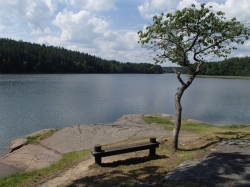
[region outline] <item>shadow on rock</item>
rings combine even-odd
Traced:
[[[190,181],[201,184],[205,186],[214,187],[220,187],[231,186],[238,187],[249,186],[250,182],[250,155],[244,154],[238,152],[228,153],[223,153],[215,152],[206,157],[204,161],[199,163],[190,161],[182,164],[177,168],[166,175],[165,178],[168,181]]]

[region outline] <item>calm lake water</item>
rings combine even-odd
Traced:
[[[106,123],[115,121],[123,115],[137,113],[141,114],[158,113],[165,113],[174,114],[174,95],[179,84],[174,74],[150,75],[133,74],[109,75],[83,74],[85,75],[0,75],[0,156],[7,152],[10,141],[14,139],[39,130],[47,128],[62,128],[68,126],[80,124]],[[250,124],[250,80],[234,79],[196,78],[191,86],[187,89],[182,98],[183,112],[183,117],[195,119],[210,123],[217,125],[226,124]]]

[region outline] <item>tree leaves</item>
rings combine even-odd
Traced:
[[[175,11],[174,13],[161,14],[153,17],[153,24],[149,26],[148,25],[144,31],[138,31],[139,41],[142,45],[150,44],[155,53],[155,57],[156,63],[161,63],[167,59],[174,63],[185,67],[190,65],[190,61],[202,62],[213,54],[220,57],[226,57],[232,50],[237,49],[233,46],[233,43],[244,44],[244,41],[249,39],[250,33],[248,28],[247,28],[235,18],[227,19],[224,12],[221,11],[215,12],[211,9],[213,7],[207,7],[206,4],[201,4],[197,8],[194,4],[190,7]]]

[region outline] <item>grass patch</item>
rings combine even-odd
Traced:
[[[25,145],[32,144],[39,144],[41,140],[45,139],[52,135],[60,129],[53,129],[48,131],[47,131],[43,133],[32,136],[28,136],[26,141],[25,144]]]
[[[161,125],[165,128],[163,129],[169,130],[173,130],[174,126],[174,124],[170,119],[161,117],[153,116],[147,116],[149,117],[145,117],[143,120],[148,123],[153,123]]]
[[[250,126],[249,125],[245,125],[241,124],[243,125],[235,125],[225,126],[221,126],[222,129],[236,129],[249,128]]]
[[[145,122],[150,123],[165,124],[169,124],[173,125],[173,121],[172,123],[169,119],[161,117],[149,116],[150,117],[145,117],[144,120]]]
[[[85,159],[90,155],[89,151],[83,150],[85,151],[80,151],[68,153],[65,154],[61,160],[56,163],[51,165],[48,167],[41,169],[29,172],[23,172],[11,175],[7,177],[0,179],[0,186],[10,187],[23,186],[36,186],[36,182],[39,180],[43,179],[61,170],[69,167]]]
[[[202,123],[199,124],[195,123],[183,123],[181,127],[182,130],[195,132],[196,133],[205,133],[213,129],[215,127],[213,126],[208,124]]]
[[[181,130],[188,131],[200,134],[203,134],[211,138],[217,137],[223,139],[236,138],[240,138],[249,139],[250,137],[250,125],[236,125],[218,126],[202,123],[189,122],[188,120],[184,119],[182,121]],[[164,117],[158,116],[150,116],[144,118],[144,121],[148,123],[154,123],[162,126],[167,130],[173,130],[174,126],[173,122],[171,122],[171,118]]]

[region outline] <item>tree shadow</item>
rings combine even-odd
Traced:
[[[161,166],[144,166],[134,169],[133,165],[141,163],[144,163],[148,161],[169,158],[164,155],[157,155],[153,157],[149,157],[131,158],[121,161],[117,161],[110,163],[103,163],[102,166],[101,173],[98,168],[99,173],[95,172],[84,177],[73,181],[71,184],[66,187],[88,186],[99,187],[124,187],[131,183],[131,185],[135,183],[140,184],[144,184],[143,186],[147,187],[151,187],[155,186],[160,187],[162,186],[161,182],[162,180],[163,174],[158,172]],[[117,167],[130,166],[131,164],[131,168],[125,171]],[[159,184],[155,184],[155,180],[159,182]],[[145,184],[146,181],[146,186]]]
[[[139,169],[131,170],[128,172],[124,172],[120,170],[115,170],[111,172],[103,173],[98,175],[92,176],[87,176],[83,178],[73,181],[74,182],[66,187],[86,186],[91,187],[89,186],[98,187],[106,187],[104,186],[111,187],[126,187],[129,181],[135,180],[139,183],[143,183],[146,181],[150,184],[152,185],[152,176],[148,176],[141,180],[138,178],[139,174],[143,175],[147,175],[149,169],[152,173],[156,173],[158,169],[158,167],[150,166],[151,167],[146,167]],[[161,184],[157,185],[160,186],[160,185]]]
[[[213,141],[206,144],[202,146],[196,148],[188,149],[182,148],[178,148],[178,150],[183,151],[194,151],[204,149],[208,147],[216,144],[222,141],[222,140],[223,139],[218,137],[218,140]]]
[[[195,163],[190,162],[180,166],[173,171],[168,173],[167,176],[168,180],[190,181],[201,184],[207,186],[235,186],[233,187],[239,186],[243,187],[244,186],[249,186],[250,182],[250,173],[249,175],[250,167],[250,155],[239,153],[241,152],[223,153],[216,152],[211,154],[202,162],[193,164]]]

